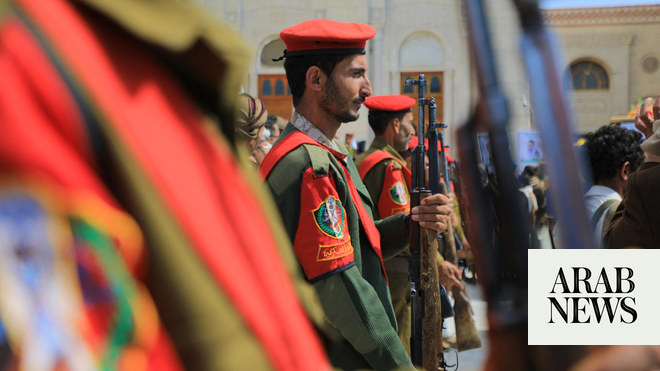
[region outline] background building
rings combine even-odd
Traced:
[[[426,95],[435,97],[438,104],[438,118],[449,125],[447,140],[451,145],[455,130],[469,116],[477,94],[471,74],[466,30],[463,21],[463,2],[457,0],[197,0],[212,13],[235,27],[254,47],[253,64],[243,85],[246,91],[261,98],[270,112],[289,119],[292,105],[282,63],[271,60],[281,56],[284,45],[278,34],[284,28],[308,19],[325,18],[342,21],[368,23],[377,28],[378,33],[367,45],[368,74],[376,94],[408,94],[416,96],[416,90],[404,87],[406,77],[416,78],[423,72],[430,85]],[[575,86],[572,102],[577,122],[576,132],[589,131],[609,122],[611,116],[626,115],[636,100],[660,92],[659,55],[656,42],[660,39],[660,5],[582,9],[557,9],[544,11],[547,24],[556,32],[562,48],[562,63],[571,84]],[[527,84],[518,44],[520,30],[516,14],[510,0],[491,0],[487,2],[492,35],[503,87],[508,98],[512,117],[510,129],[512,143],[516,143],[516,131],[533,129]],[[357,140],[371,141],[373,134],[367,124],[367,113],[364,107],[359,122],[343,125],[339,132],[341,140],[348,131],[354,133]]]

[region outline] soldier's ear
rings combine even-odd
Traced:
[[[317,66],[311,66],[306,73],[306,84],[309,89],[316,91],[321,91],[327,77],[323,71]]]
[[[401,121],[397,118],[396,117],[392,119],[391,124],[391,125],[395,132],[395,133],[399,134],[398,133],[401,128]]]

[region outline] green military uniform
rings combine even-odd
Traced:
[[[333,366],[345,369],[367,368],[382,369],[411,368],[412,364],[396,332],[397,326],[380,257],[370,242],[365,226],[360,220],[358,207],[354,204],[348,182],[353,181],[361,202],[371,218],[373,205],[367,189],[361,181],[355,165],[342,144],[335,141],[339,152],[315,145],[303,144],[282,157],[267,177],[266,181],[278,205],[286,230],[294,244],[296,255],[308,279],[312,282],[318,293],[328,321],[341,332],[342,340],[328,346],[328,353]],[[375,222],[382,244],[382,253],[384,257],[395,255],[407,247],[409,233],[404,213]],[[278,145],[288,136],[299,131],[290,123],[282,133]],[[332,243],[342,249],[326,250]],[[277,144],[269,154],[277,153]]]
[[[410,354],[411,319],[410,306],[410,285],[408,260],[409,250],[407,249],[401,253],[389,259],[384,262],[389,282],[389,289],[398,327],[398,334],[406,350]],[[362,178],[372,200],[379,200],[383,192],[389,192],[383,187],[387,171],[402,171],[405,161],[395,149],[386,143],[383,139],[375,138],[369,149],[356,158],[356,165],[359,169],[365,159],[378,151],[383,151],[402,162],[391,159],[386,159],[373,166]],[[375,219],[381,219],[381,210],[375,207],[373,211]],[[409,191],[407,187],[405,189],[408,200],[410,199]],[[385,215],[390,213],[390,209],[382,211]]]

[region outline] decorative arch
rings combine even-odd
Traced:
[[[286,47],[283,41],[276,35],[272,35],[270,41],[264,41],[260,50],[257,86],[259,92],[259,96],[269,113],[283,118],[289,121],[293,107],[291,94],[283,67],[283,61],[272,61],[281,57]]]
[[[426,93],[428,97],[434,97],[436,101],[436,120],[442,121],[444,114],[444,95],[443,97],[444,74],[443,67],[447,65],[444,56],[444,48],[440,38],[429,32],[420,31],[412,34],[405,38],[401,45],[399,57],[400,73],[400,93],[417,99],[417,87],[409,86],[405,85],[406,78],[417,79],[420,74],[424,74],[427,81]],[[414,120],[418,120],[418,107],[416,102],[413,108],[413,114]],[[428,121],[428,117],[425,117],[425,121]]]
[[[579,59],[571,63],[567,72],[567,78],[571,88],[577,91],[598,91],[609,90],[610,85],[608,72],[601,62],[591,59]]]

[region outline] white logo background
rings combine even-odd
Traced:
[[[590,249],[577,250],[561,249],[554,250],[537,249],[528,251],[529,282],[528,295],[528,345],[660,345],[660,250],[626,249],[622,250]],[[584,299],[578,301],[578,307],[585,309],[579,312],[579,319],[583,322],[590,316],[590,323],[571,323],[574,314],[571,300],[568,309],[568,323],[559,315],[557,309],[553,308],[548,297],[556,297],[562,308],[566,306],[566,297],[612,297],[612,309],[616,303],[616,297],[630,296],[636,299],[634,304],[628,299],[625,303],[630,304],[637,313],[637,318],[633,324],[622,323],[621,316],[628,322],[633,317],[617,305],[614,320],[611,324],[606,310],[599,324],[596,320],[593,307]],[[573,267],[585,267],[591,270],[592,275],[589,281],[593,290],[597,282],[601,271],[605,267],[612,290],[616,290],[616,276],[615,267],[630,267],[634,273],[631,279],[635,285],[634,291],[628,293],[629,282],[622,281],[622,293],[606,294],[602,284],[598,286],[598,293],[592,294],[585,293],[584,284],[580,283],[581,294],[563,293],[560,283],[554,286],[560,267],[563,269],[569,289],[573,292]],[[551,309],[554,323],[550,323]],[[551,293],[554,287],[555,293]]]

